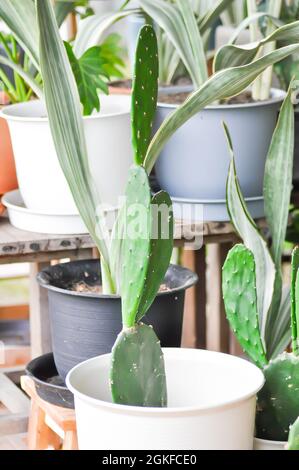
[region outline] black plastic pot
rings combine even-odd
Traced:
[[[32,360],[26,367],[26,374],[34,380],[36,391],[40,398],[52,404],[66,408],[74,408],[74,399],[73,395],[66,386],[63,379],[58,374],[52,353],[48,353]]]
[[[70,286],[77,282],[83,282],[92,286],[101,284],[100,263],[96,260],[65,263],[50,267],[38,274],[37,279],[42,286],[48,289],[53,351],[55,363],[60,376],[64,379],[71,368],[83,361],[96,356],[110,352],[118,334],[122,329],[121,316],[121,300],[119,296],[105,295],[78,292],[70,290]],[[170,265],[164,281],[168,290],[159,293],[143,321],[152,325],[163,347],[180,347],[182,330],[185,290],[197,282],[197,275],[185,268],[178,266]]]

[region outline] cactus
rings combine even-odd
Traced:
[[[122,331],[118,337],[112,351],[112,364],[110,380],[113,401],[120,404],[140,406],[162,407],[167,405],[167,395],[164,362],[159,340],[151,327],[143,324],[138,324],[131,328]]]
[[[153,27],[149,25],[144,25],[140,32],[136,51],[135,62],[135,71],[132,94],[132,140],[135,156],[135,164],[142,164],[144,160],[151,138],[153,121],[155,116],[158,90],[158,79],[159,71],[157,39]]]
[[[261,340],[259,327],[257,305],[255,263],[253,254],[243,245],[237,245],[229,252],[223,268],[222,288],[227,318],[243,349],[254,362],[257,366],[262,367],[267,364],[267,361],[263,345]]]
[[[288,353],[284,353],[271,361],[264,369],[264,373],[266,381],[263,389],[259,392],[258,397],[256,423],[256,431],[259,438],[282,441],[286,441],[288,436],[290,426],[299,415],[299,358],[292,354]]]
[[[286,449],[287,450],[299,450],[299,419],[298,417],[294,424],[290,427],[290,430],[288,439],[288,443]]]
[[[122,244],[121,260],[123,264],[121,282],[123,329],[118,338],[112,351],[112,359],[110,381],[112,396],[114,401],[121,404],[145,406],[166,406],[167,401],[165,371],[163,355],[159,341],[151,327],[138,323],[150,306],[156,295],[160,285],[163,280],[170,261],[173,243],[173,219],[171,211],[167,219],[167,234],[165,228],[153,234],[155,213],[153,204],[165,204],[168,212],[171,208],[171,202],[169,197],[165,192],[160,192],[151,199],[150,187],[147,174],[142,166],[131,167],[126,193],[127,211],[125,237]],[[130,225],[134,223],[136,214],[134,204],[136,204],[138,215],[142,214],[141,222],[136,233],[131,233]]]

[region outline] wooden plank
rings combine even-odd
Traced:
[[[92,259],[92,248],[85,248],[83,249],[75,250],[71,250],[44,252],[24,254],[10,255],[0,255],[0,264],[7,264],[25,262],[23,263],[45,262],[49,262],[53,260],[68,259]]]
[[[46,353],[51,352],[52,348],[51,343],[51,332],[48,305],[48,294],[47,290],[41,287],[36,280],[36,277],[39,272],[49,266],[49,263],[32,263],[30,266],[30,325],[31,347],[31,356],[34,358]]]
[[[20,367],[26,364],[30,361],[31,357],[31,350],[30,346],[16,345],[4,345],[1,356],[3,356],[3,361],[0,361],[0,372],[2,372],[2,369],[16,366]]]
[[[0,401],[13,413],[28,413],[30,400],[26,396],[7,376],[0,372]]]
[[[26,413],[11,414],[12,413],[4,415],[0,415],[0,436],[6,436],[12,434],[24,433],[27,432],[28,424],[28,414]]]
[[[226,243],[224,244],[212,244],[208,246],[207,251],[207,324],[207,349],[220,352],[229,352],[230,342],[230,331],[228,323],[226,319],[222,296],[222,267],[229,249],[231,248],[231,243]]]

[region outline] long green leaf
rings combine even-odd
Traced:
[[[203,40],[201,35],[192,9],[190,3],[183,0],[176,0],[181,13],[185,26],[189,41],[190,47],[193,53],[194,68],[198,70],[198,75],[199,75],[197,84],[201,84],[208,79],[208,74],[207,63],[204,48]]]
[[[247,29],[251,24],[256,22],[263,18],[267,18],[271,20],[277,27],[281,27],[285,24],[280,20],[272,16],[265,12],[259,12],[252,15],[250,16],[245,18],[234,30],[233,34],[230,39],[228,43],[229,44],[234,44],[237,40],[241,32]]]
[[[0,63],[11,68],[12,69],[19,75],[24,79],[27,84],[39,98],[43,99],[43,92],[42,88],[38,85],[34,78],[28,73],[19,65],[11,60],[1,55],[0,56]]]
[[[68,15],[68,14],[72,12],[76,4],[76,1],[66,0],[56,0],[55,3],[54,9],[57,23],[59,27],[62,25]]]
[[[287,57],[293,53],[299,50],[299,44],[293,44],[281,48],[247,65],[223,70],[210,77],[210,79],[197,90],[179,107],[165,120],[155,135],[149,147],[145,161],[145,166],[148,172],[150,172],[163,148],[172,135],[187,121],[207,106],[215,101],[224,99],[239,94],[251,84],[261,72],[262,72],[269,66]]]
[[[203,17],[200,18],[198,22],[201,34],[204,34],[208,29],[212,27],[220,16],[234,0],[218,0],[216,4],[207,12],[205,13]]]
[[[6,24],[19,43],[27,53],[37,70],[39,70],[38,32],[34,0],[0,0],[0,17]]]
[[[115,13],[109,13],[104,15],[98,14],[90,16],[86,18],[79,23],[78,31],[74,43],[74,52],[77,57],[83,55],[86,50],[93,46],[98,45],[103,37],[103,35],[110,26],[124,18],[132,14],[137,14],[140,10],[136,9],[126,10],[119,11]]]
[[[294,109],[291,101],[292,95],[292,87],[290,86],[288,93],[283,103],[276,128],[274,132],[267,157],[265,169],[264,186],[265,214],[272,238],[271,252],[276,268],[276,279],[271,308],[268,316],[268,320],[266,330],[266,341],[268,345],[273,344],[273,338],[276,334],[279,311],[279,307],[281,302],[282,280],[281,265],[281,257],[287,229],[292,183],[294,148]]]
[[[197,88],[204,82],[201,73],[202,68],[198,69],[198,65],[193,52],[193,48],[190,43],[189,32],[180,9],[174,4],[166,2],[162,0],[155,0],[155,3],[151,0],[140,0],[139,3],[144,10],[166,33],[168,38],[173,44],[176,49],[190,76],[192,81]],[[192,43],[196,44],[202,41],[199,30],[198,28],[197,34],[192,36]]]
[[[274,290],[275,274],[275,267],[266,242],[260,233],[255,223],[247,210],[246,204],[242,195],[239,183],[237,177],[231,139],[225,126],[231,157],[231,161],[227,183],[227,206],[230,218],[237,232],[243,241],[246,247],[253,253],[256,267],[257,306],[258,306],[260,332],[265,348],[265,332],[268,314],[271,304]]]
[[[77,88],[64,45],[60,37],[53,9],[49,0],[37,0],[37,15],[40,34],[40,54],[41,68],[44,81],[45,97],[50,125],[57,155],[79,211],[85,224],[96,243],[102,255],[102,262],[109,266],[109,259],[107,245],[101,227],[101,223],[96,221],[96,210],[100,202],[96,193],[90,172],[79,97]]]
[[[271,251],[277,269],[280,269],[281,263],[281,256],[288,222],[289,208],[292,186],[293,161],[294,153],[294,110],[292,102],[292,88],[290,87],[288,94],[282,106],[276,128],[273,135],[266,162],[265,170],[264,183],[265,214],[272,238],[272,244]]]
[[[282,288],[282,294],[280,307],[279,309],[278,320],[276,323],[274,334],[271,341],[268,346],[267,354],[269,359],[274,359],[285,350],[290,343],[291,333],[290,314],[291,316],[290,290],[289,288]]]
[[[244,46],[230,45],[226,45],[221,48],[215,56],[214,65],[214,70],[217,71],[230,67],[245,65],[251,62],[257,54],[261,47],[268,43],[272,43],[275,41],[286,41],[288,44],[299,43],[299,21],[287,24],[277,29],[259,42],[248,44]]]
[[[298,355],[299,350],[298,343],[299,313],[299,285],[298,281],[299,259],[299,248],[297,247],[293,250],[292,257],[292,262],[291,267],[292,265],[291,278],[291,318],[292,340],[292,347],[294,355]]]

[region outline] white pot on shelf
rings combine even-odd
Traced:
[[[36,100],[25,103],[8,106],[2,109],[1,116],[7,120],[10,131],[14,153],[20,191],[26,207],[30,210],[40,212],[44,214],[78,214],[75,204],[66,180],[62,171],[56,154],[45,107],[43,102]],[[83,118],[90,168],[102,203],[115,207],[118,203],[118,198],[124,193],[128,170],[132,163],[133,156],[130,133],[130,97],[121,95],[101,96],[101,112]]]
[[[264,377],[259,369],[247,361],[233,356],[203,350],[164,348],[168,393],[168,408],[155,408],[128,406],[111,403],[111,395],[109,385],[110,354],[97,357],[79,364],[70,371],[66,379],[67,386],[74,393],[79,449],[105,450],[122,449],[131,450],[146,449],[150,450],[161,449],[181,450],[210,449],[250,450],[253,446],[253,439],[256,403],[256,394],[264,384]]]

